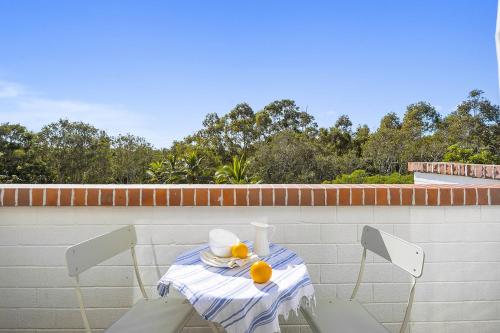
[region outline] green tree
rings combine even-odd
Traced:
[[[362,155],[362,149],[363,145],[367,142],[370,136],[370,130],[368,126],[366,125],[361,125],[363,126],[358,126],[353,136],[352,141],[353,149],[355,152],[357,157],[361,157]]]
[[[0,125],[0,182],[17,183],[46,183],[52,180],[51,175],[45,163],[40,157],[34,143],[37,135],[29,131],[22,125],[5,123]]]
[[[197,153],[194,151],[187,155],[183,159],[183,166],[182,171],[183,177],[187,183],[191,184],[199,182],[202,176],[202,169],[201,164],[203,160],[203,157],[199,157]]]
[[[191,184],[204,182],[204,178],[206,178],[202,171],[203,171],[202,162],[204,158],[199,156],[197,152],[192,151],[179,158],[176,153],[172,154],[172,153],[166,155],[164,159],[150,163],[147,171],[146,172],[149,178],[149,183],[163,183],[168,184],[187,183]]]
[[[135,136],[130,134],[125,135],[119,135],[111,140],[112,148],[111,159],[112,177],[114,182],[122,184],[138,183],[142,183],[146,181],[146,173],[148,166],[152,161],[154,157],[153,147],[144,138]]]
[[[252,162],[252,170],[266,183],[318,183],[322,174],[321,165],[318,160],[322,155],[318,144],[307,136],[301,133],[297,133],[289,130],[276,134],[267,141],[259,144],[253,157]]]
[[[249,163],[244,157],[240,157],[234,156],[231,164],[225,165],[220,167],[215,174],[214,178],[217,184],[253,184],[261,182],[256,176],[250,176],[248,171]]]
[[[147,169],[146,173],[149,178],[149,182],[154,184],[155,183],[168,183],[166,179],[166,166],[164,162],[165,161],[154,161],[149,164],[148,171]]]
[[[441,159],[446,145],[440,136],[436,132],[441,123],[441,116],[433,106],[425,102],[418,102],[407,107],[401,126],[401,139],[404,143],[402,155],[402,164],[398,170],[405,173],[407,170],[406,166],[408,161],[436,161]]]
[[[477,164],[498,164],[500,163],[500,159],[499,157],[494,155],[488,150],[483,150],[473,155],[468,159],[468,163]]]
[[[447,139],[448,145],[459,143],[461,146],[473,149],[474,153],[479,153],[483,149],[487,149],[495,155],[500,155],[500,110],[499,106],[493,104],[483,96],[483,91],[479,90],[472,90],[469,94],[466,100],[462,102],[458,105],[456,110],[444,118],[443,125],[440,129],[442,133],[442,137]]]
[[[151,162],[147,171],[146,172],[149,178],[149,183],[157,183],[172,184],[183,183],[185,179],[185,174],[182,165],[182,161],[178,160],[178,155],[174,154],[168,154],[164,160]]]
[[[248,150],[255,141],[257,137],[255,115],[251,107],[247,103],[242,103],[237,105],[225,116],[223,118],[225,122],[225,129],[226,139],[228,143],[228,149],[231,153],[244,155],[248,154]]]
[[[211,151],[214,154],[221,157],[224,161],[227,155],[226,148],[224,140],[225,126],[224,120],[219,117],[216,113],[208,113],[203,122],[203,129],[199,131],[194,135],[187,138],[186,143],[193,143],[199,148]]]
[[[321,128],[319,131],[319,141],[329,149],[333,153],[339,156],[344,154],[353,148],[352,143],[352,135],[353,137],[352,128],[352,123],[347,115],[341,115],[336,122],[334,126],[329,129]]]
[[[421,138],[427,135],[433,134],[438,127],[441,121],[441,117],[437,111],[433,106],[426,102],[417,102],[419,103],[412,104],[408,106],[401,125],[403,130],[408,130],[413,138]]]
[[[494,156],[489,150],[482,150],[478,153],[474,153],[474,150],[471,148],[467,148],[463,147],[458,144],[455,144],[450,146],[446,149],[446,153],[444,154],[443,161],[448,162],[473,163],[471,164],[495,164],[500,162],[498,156]]]
[[[397,130],[395,129],[400,129],[402,125],[400,120],[396,113],[392,112],[391,112],[387,114],[381,119],[379,129],[385,130],[388,129],[392,129]]]
[[[401,134],[401,125],[399,119],[395,113],[389,113],[383,117],[380,123],[380,127],[370,137],[363,146],[363,157],[368,165],[370,165],[370,171],[383,174],[388,174],[399,170],[403,163],[403,151],[405,144]]]
[[[455,111],[443,118],[431,104],[420,101],[408,106],[401,120],[396,113],[389,113],[381,119],[379,128],[373,132],[365,125],[354,128],[349,116],[343,115],[331,126],[318,128],[312,115],[300,109],[292,99],[275,100],[256,113],[247,103],[239,103],[226,114],[211,113],[206,116],[201,129],[172,144],[169,148],[155,149],[144,139],[129,134],[111,138],[105,132],[85,123],[63,120],[46,126],[38,133],[30,132],[22,125],[0,124],[0,182],[119,183],[139,183],[146,181],[157,183],[206,183],[214,181],[214,174],[218,172],[217,181],[225,182],[254,181],[252,176],[241,177],[242,169],[268,183],[315,183],[327,180],[355,181],[363,175],[363,182],[381,182],[404,181],[408,161],[461,161],[469,163],[498,163],[500,154],[499,107],[485,98],[482,91],[474,90],[457,107]],[[232,156],[247,156],[249,162],[239,160],[236,164]],[[366,170],[364,174],[357,170]]]
[[[474,153],[472,148],[466,148],[462,147],[457,144],[455,144],[448,147],[445,154],[444,153],[443,161],[446,162],[455,162],[466,163],[469,159]]]
[[[271,121],[263,121],[270,126],[263,131],[269,136],[283,131],[290,130],[297,132],[315,132],[317,125],[314,121],[314,117],[308,113],[300,110],[300,109],[293,100],[284,99],[282,100],[278,100],[266,105],[259,116],[262,118],[268,117]]]
[[[356,170],[349,174],[343,174],[336,177],[333,181],[324,183],[341,184],[413,184],[413,174],[403,175],[396,172],[389,175],[370,175],[364,170]]]
[[[111,148],[109,136],[103,131],[83,122],[71,122],[67,120],[60,120],[57,122],[44,126],[37,137],[37,144],[44,162],[46,163],[50,171],[53,175],[53,181],[57,183],[109,183],[112,179],[112,175],[110,159]]]

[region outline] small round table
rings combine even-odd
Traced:
[[[304,296],[310,302],[314,297],[314,290],[304,261],[294,252],[284,247],[271,243],[269,255],[260,259],[272,265],[273,273],[270,281],[263,284],[257,284],[252,281],[249,275],[250,264],[235,268],[219,268],[206,265],[200,259],[200,252],[208,250],[206,245],[181,254],[158,283],[157,288],[160,296],[166,296],[171,285],[186,297],[200,316],[209,321],[213,330],[217,332],[213,323],[217,323],[229,333],[248,333],[279,332],[278,314],[288,317],[289,312],[293,310],[297,311]]]

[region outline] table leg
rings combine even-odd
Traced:
[[[219,330],[215,324],[209,321],[208,320],[208,324],[211,329],[213,332],[214,333],[220,333]]]

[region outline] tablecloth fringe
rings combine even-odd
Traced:
[[[284,319],[287,320],[291,311],[293,311],[297,317],[299,314],[299,310],[302,302],[305,302],[306,305],[316,307],[316,300],[313,285],[308,285],[300,290],[299,294],[291,300],[289,302],[285,302],[281,305],[278,313],[283,316]]]

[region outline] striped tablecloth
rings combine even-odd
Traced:
[[[229,333],[259,333],[280,332],[278,321],[278,315],[288,316],[289,312],[293,310],[297,311],[302,298],[306,297],[310,302],[314,297],[314,290],[306,266],[301,258],[292,251],[273,243],[270,247],[270,255],[261,259],[269,263],[274,268],[271,280],[264,284],[256,284],[250,279],[249,272],[250,265],[232,269],[211,267],[202,263],[199,256],[200,251],[208,250],[208,246],[203,246],[180,255],[164,276],[159,280],[157,288],[160,296],[166,296],[171,285],[185,296],[203,318],[218,323]]]

